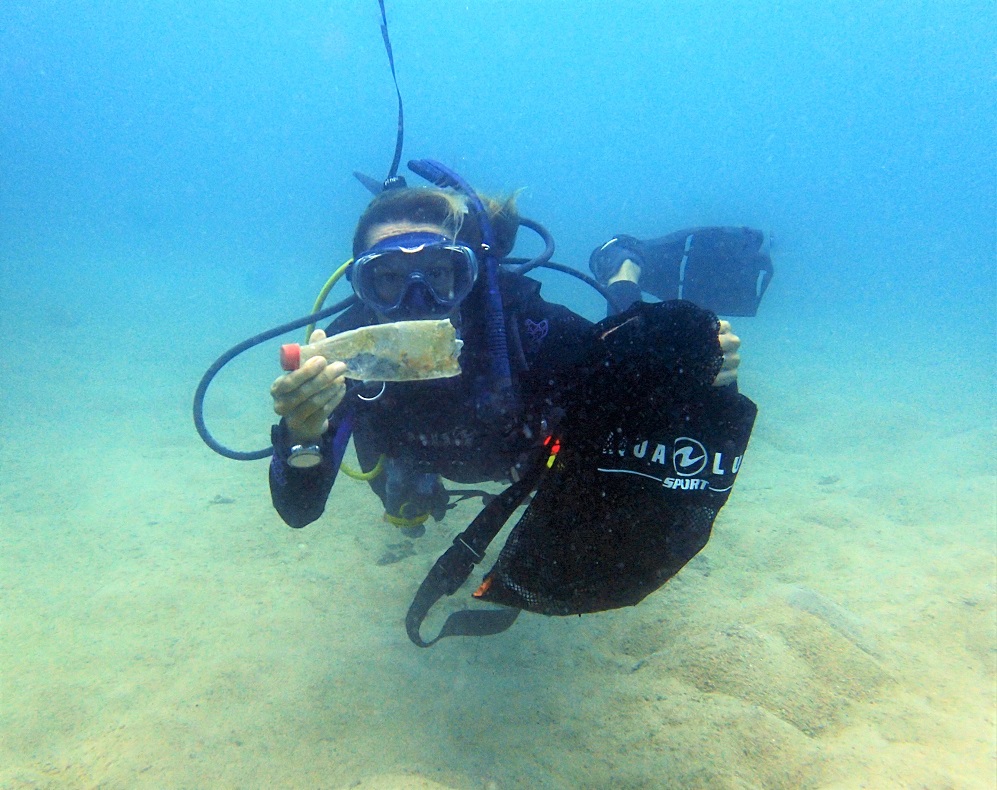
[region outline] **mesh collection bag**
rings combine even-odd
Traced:
[[[418,627],[433,601],[458,589],[518,504],[534,489],[533,499],[511,533],[496,562],[474,595],[477,599],[513,607],[512,612],[467,611],[451,615],[440,636],[494,633],[508,627],[520,609],[550,615],[580,614],[636,604],[667,581],[707,544],[715,517],[728,498],[743,457],[757,411],[754,403],[731,387],[711,386],[722,364],[717,316],[686,301],[641,304],[596,325],[587,359],[565,404],[566,416],[548,442],[548,451],[526,478],[489,504],[438,562],[418,593],[407,621],[409,635],[419,645]]]
[[[728,498],[746,448],[756,412],[753,402],[730,389],[711,386],[721,363],[715,316],[684,301],[642,306],[600,329],[586,380],[573,395],[554,461],[538,483],[536,493],[475,597],[549,615],[579,614],[635,604],[658,588],[706,545],[715,517]]]

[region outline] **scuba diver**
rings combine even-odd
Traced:
[[[512,251],[520,221],[514,199],[479,201],[486,214],[474,211],[474,202],[459,190],[405,186],[383,189],[370,203],[356,224],[349,278],[358,301],[325,328],[313,331],[310,342],[359,327],[395,321],[449,318],[464,343],[460,376],[426,381],[363,383],[344,379],[345,364],[316,357],[274,381],[270,390],[280,422],[272,429],[273,455],[268,474],[274,507],[287,524],[298,529],[320,518],[338,473],[346,441],[352,435],[360,467],[384,506],[384,517],[410,538],[422,535],[428,518],[443,519],[451,497],[442,480],[465,484],[489,481],[516,482],[535,462],[565,413],[565,395],[574,389],[593,324],[565,307],[542,299],[539,282],[520,274],[500,270],[498,279],[507,350],[508,378],[502,387],[489,372],[495,350],[487,329],[488,289],[481,262],[486,254],[502,260]],[[621,313],[640,300],[639,277],[650,268],[652,255],[631,237],[619,237],[593,252],[592,270],[607,289],[610,315]],[[723,361],[712,385],[736,389],[739,341],[727,321],[720,321],[717,340]],[[601,398],[627,398],[627,393],[606,391]],[[489,225],[494,241],[486,244],[482,223]]]
[[[715,518],[730,495],[750,438],[757,407],[737,389],[740,341],[719,315],[753,317],[774,273],[763,233],[750,228],[712,227],[686,229],[651,241],[620,234],[593,250],[589,263],[594,278],[551,260],[555,243],[543,226],[518,214],[514,199],[482,199],[459,175],[431,159],[409,161],[408,168],[434,186],[409,187],[399,174],[403,137],[402,101],[396,77],[398,131],[392,164],[384,182],[354,173],[374,195],[355,228],[352,259],[337,270],[320,293],[313,313],[253,336],[225,352],[206,371],[194,395],[194,425],[207,446],[225,457],[247,461],[270,457],[269,480],[273,505],[288,526],[301,528],[321,517],[340,470],[367,481],[384,506],[384,518],[412,539],[424,534],[427,519],[441,520],[456,501],[480,494],[484,507],[434,564],[415,595],[404,621],[411,642],[426,648],[444,637],[494,635],[510,627],[521,611],[564,616],[634,605],[659,588],[707,544]],[[237,355],[282,334],[336,315],[331,324],[308,334],[311,345],[353,329],[370,339],[375,327],[412,338],[410,321],[445,323],[460,357],[458,376],[363,382],[346,362],[287,348],[286,370],[269,388],[280,421],[271,430],[272,447],[247,452],[228,448],[213,438],[204,421],[203,402],[212,378]],[[453,611],[435,638],[423,639],[420,626],[437,601],[460,590],[508,519],[525,501],[530,500],[473,597],[502,607]],[[541,265],[582,279],[607,298],[607,317],[596,324],[540,296],[540,283],[525,275]],[[545,242],[545,252],[529,260],[511,258],[519,226],[535,231]],[[345,271],[354,296],[323,309],[325,296]],[[499,493],[444,487],[444,479],[465,485],[494,480],[510,483]],[[395,72],[383,0],[379,0],[382,36],[394,79]],[[341,463],[352,437],[361,469],[359,474]],[[366,357],[384,356],[384,347],[364,346]],[[411,345],[398,358],[419,356]],[[642,291],[662,301],[643,302]]]

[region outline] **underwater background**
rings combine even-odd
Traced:
[[[0,788],[112,787],[615,788],[995,788],[995,625],[997,257],[997,152],[993,2],[574,2],[386,0],[405,117],[405,157],[440,159],[488,195],[520,190],[521,212],[547,225],[559,243],[555,260],[586,270],[589,252],[617,232],[652,238],[692,225],[749,225],[771,232],[775,277],[757,317],[732,320],[743,342],[739,386],[761,410],[738,483],[705,551],[661,590],[631,609],[565,619],[525,615],[505,634],[417,649],[404,636],[403,615],[424,574],[476,511],[465,503],[415,542],[399,536],[366,486],[340,476],[323,519],[300,532],[285,527],[270,506],[265,462],[238,463],[211,453],[194,433],[189,406],[200,375],[222,351],[256,332],[307,313],[327,276],[349,256],[354,222],[370,197],[350,173],[387,174],[396,135],[396,104],[375,0],[108,4],[67,0],[0,4],[0,389]],[[278,340],[238,357],[209,391],[205,416],[218,440],[243,450],[267,445]],[[601,299],[567,277],[543,274],[545,296],[598,319]],[[449,609],[467,606],[475,575]],[[516,252],[540,250],[526,232]]]

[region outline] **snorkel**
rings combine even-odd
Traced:
[[[480,417],[487,419],[502,418],[515,410],[516,399],[512,382],[503,306],[499,282],[499,264],[494,252],[496,248],[495,234],[486,210],[480,198],[470,185],[458,174],[435,160],[423,159],[409,161],[408,166],[411,171],[439,187],[455,189],[466,197],[477,221],[482,238],[482,250],[484,259],[481,273],[485,290],[486,328],[486,346],[489,358],[489,383],[477,393],[477,407]]]

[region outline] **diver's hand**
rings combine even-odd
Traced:
[[[281,376],[273,382],[270,392],[274,402],[274,411],[284,418],[293,439],[300,442],[316,439],[326,432],[329,426],[328,417],[343,399],[346,391],[344,373],[347,366],[342,362],[328,362],[323,356],[316,356],[309,359],[298,369]],[[308,339],[311,344],[326,339],[325,331],[315,330]]]
[[[720,326],[718,336],[723,354],[723,363],[720,371],[712,385],[716,387],[726,386],[736,381],[737,377],[737,370],[740,360],[738,351],[741,343],[740,339],[733,333],[730,323],[725,320],[720,320]]]

